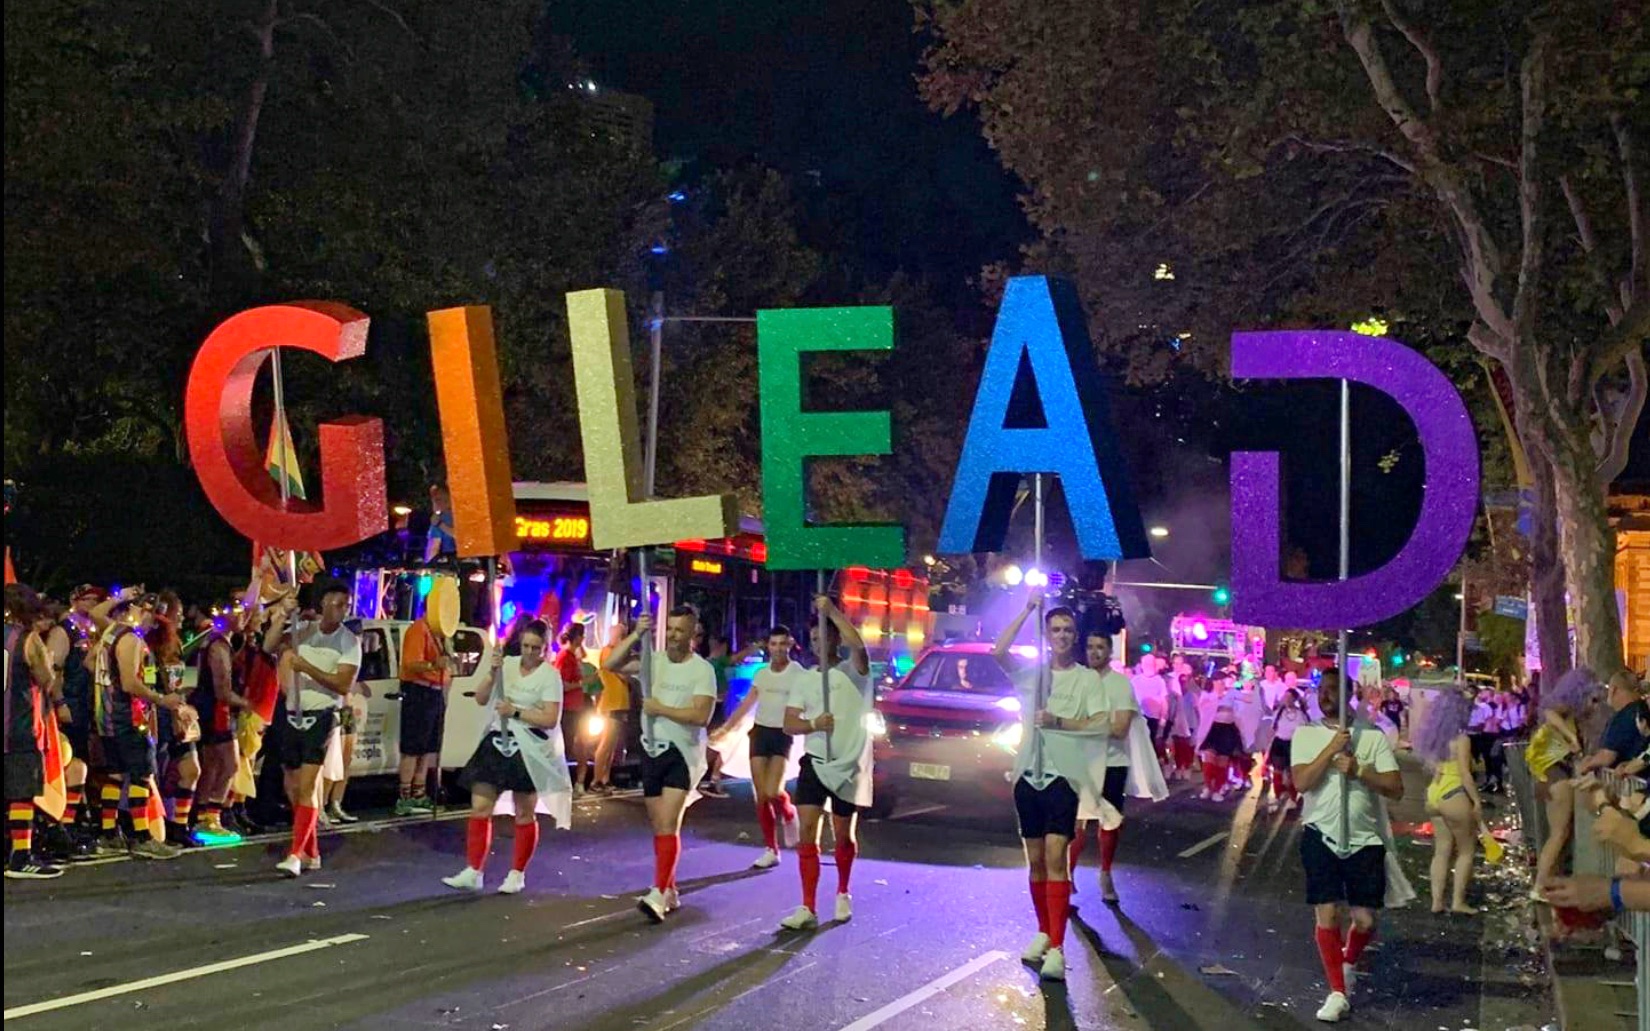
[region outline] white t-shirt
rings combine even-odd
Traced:
[[[800,678],[810,676],[809,672],[794,661],[787,664],[783,672],[775,671],[771,664],[760,669],[753,678],[750,690],[755,693],[757,700],[755,708],[755,723],[759,726],[776,729],[784,728],[784,713]]]
[[[320,622],[301,622],[294,626],[291,633],[299,656],[323,671],[333,672],[342,666],[353,666],[358,672],[362,663],[362,649],[359,637],[341,623],[330,633],[322,632]],[[299,708],[304,711],[338,708],[343,704],[343,697],[324,688],[307,675],[298,674]]]
[[[1129,711],[1140,713],[1143,709],[1136,690],[1141,679],[1149,679],[1156,682],[1160,690],[1166,690],[1166,686],[1160,677],[1136,678],[1134,683],[1116,671],[1108,670],[1099,677],[1101,698],[1100,711],[1112,712]],[[1108,767],[1126,767],[1130,765],[1127,737],[1109,737],[1105,739]]]
[[[1267,709],[1274,712],[1278,707],[1286,688],[1284,682],[1280,679],[1269,680],[1261,679],[1258,684]]]
[[[562,701],[563,685],[556,667],[548,661],[542,661],[531,672],[524,675],[521,670],[522,660],[520,656],[505,657],[502,667],[503,695],[512,705],[521,710],[535,709],[546,703],[552,702],[560,705]]]
[[[1037,682],[1040,671],[1036,666],[1019,671],[1013,678],[1021,696],[1022,736],[1014,772],[1040,791],[1062,775],[1080,790],[1094,780],[1092,765],[1104,740],[1044,730],[1035,726]],[[1069,668],[1049,671],[1049,693],[1043,706],[1051,715],[1067,719],[1087,719],[1105,709],[1100,675],[1086,666],[1076,665]],[[1040,740],[1043,757],[1043,774],[1035,777],[1034,760]],[[1120,674],[1107,673],[1120,679],[1132,702],[1132,688]]]
[[[1145,717],[1160,721],[1166,717],[1168,710],[1167,700],[1168,686],[1162,675],[1141,673],[1134,676],[1130,679],[1134,695],[1138,703],[1137,710]]]
[[[1302,823],[1317,828],[1331,848],[1346,854],[1366,846],[1383,843],[1381,828],[1382,810],[1376,792],[1356,780],[1350,786],[1350,834],[1344,834],[1341,822],[1341,785],[1346,778],[1331,765],[1323,780],[1313,789],[1304,793]],[[1375,729],[1356,726],[1352,727],[1354,756],[1360,766],[1371,766],[1378,773],[1394,772],[1399,768],[1394,751],[1386,735]],[[1335,730],[1323,723],[1315,722],[1296,728],[1291,743],[1291,766],[1308,765],[1319,757],[1334,737]]]
[[[866,741],[865,714],[871,709],[871,701],[856,683],[839,668],[833,668],[829,674],[831,697],[830,711],[834,722],[833,730],[829,733],[832,761],[860,754]],[[810,720],[824,713],[822,678],[818,670],[805,670],[806,677],[795,683],[789,704],[791,708],[799,708],[804,720]],[[821,762],[826,760],[826,731],[815,731],[805,735],[805,748],[808,755]]]
[[[692,653],[682,663],[672,662],[667,652],[661,650],[652,653],[651,695],[664,705],[679,708],[692,707],[696,698],[705,697],[714,700],[718,694],[714,669],[706,659]],[[706,731],[703,725],[686,725],[665,717],[643,717],[643,745],[649,756],[661,756],[674,744],[692,766],[696,757],[703,763]]]

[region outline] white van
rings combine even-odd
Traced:
[[[357,680],[371,691],[369,698],[353,698],[358,714],[365,705],[365,717],[358,720],[350,777],[396,774],[399,758],[400,683],[398,675],[402,642],[412,622],[396,620],[352,620],[347,623],[361,638],[363,657]],[[489,722],[491,709],[475,703],[476,692],[490,675],[491,649],[496,647],[482,630],[462,625],[452,637],[452,652],[458,663],[449,692],[440,761],[443,770],[462,769],[479,743]]]

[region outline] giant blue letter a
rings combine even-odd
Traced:
[[[1084,560],[1148,557],[1150,551],[1109,423],[1105,393],[1075,293],[1068,283],[1039,276],[1011,278],[998,316],[939,541],[942,552],[957,553],[1001,550],[1018,482],[1024,473],[1051,473],[1059,475]],[[1042,411],[1010,411],[1023,354],[1027,360]]]

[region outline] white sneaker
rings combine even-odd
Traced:
[[[523,871],[511,870],[507,874],[503,882],[497,890],[499,894],[512,894],[520,893],[525,888],[525,879]]]
[[[1357,972],[1353,964],[1347,963],[1343,963],[1343,976],[1346,988],[1345,994],[1348,999],[1353,995],[1357,978]]]
[[[796,848],[800,839],[799,816],[794,806],[788,813],[783,816],[782,824],[783,842],[786,848]]]
[[[573,786],[573,798],[582,798],[586,793],[582,783],[575,783]]]
[[[760,857],[751,864],[751,868],[762,870],[770,869],[778,865],[779,861],[779,855],[774,849],[765,849]]]
[[[1280,804],[1278,800],[1274,798],[1267,801],[1264,809],[1267,814],[1274,814],[1280,809]]]
[[[483,891],[484,879],[482,871],[471,867],[467,867],[457,874],[442,879],[443,883],[452,888],[463,891],[478,892]]]
[[[851,894],[846,893],[840,893],[836,896],[835,909],[835,920],[840,923],[850,921],[853,914]]]
[[[322,867],[321,860],[318,855],[311,857],[304,857],[303,862],[303,870],[310,872],[319,871]]]
[[[1222,789],[1217,791],[1212,797],[1213,802],[1220,803],[1226,801],[1226,791]]]
[[[1040,969],[1040,978],[1044,980],[1065,981],[1065,969],[1063,947],[1051,947],[1046,950]]]
[[[668,909],[664,893],[659,888],[654,887],[638,899],[638,909],[654,923],[662,923]]]
[[[1332,1023],[1340,1021],[1350,1014],[1351,1006],[1347,996],[1339,992],[1331,992],[1320,1009],[1316,1012],[1316,1017],[1319,1021]]]
[[[780,921],[780,927],[784,930],[796,931],[811,930],[817,928],[818,920],[814,912],[805,906],[799,905],[792,913]]]
[[[327,810],[323,808],[317,812],[317,823],[318,827],[328,829],[332,828],[334,824]]]
[[[1024,949],[1021,956],[1022,962],[1030,964],[1041,963],[1049,948],[1049,936],[1045,933],[1039,932]]]
[[[277,871],[288,878],[296,878],[300,876],[303,870],[303,860],[298,855],[289,855],[275,866]]]
[[[664,890],[663,895],[664,904],[667,913],[676,910],[680,908],[679,893],[677,889],[673,887]]]
[[[1206,786],[1199,791],[1198,798],[1201,800],[1209,800],[1212,796],[1209,788]]]

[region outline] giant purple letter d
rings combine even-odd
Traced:
[[[1378,389],[1400,404],[1416,426],[1425,459],[1425,488],[1417,525],[1399,554],[1380,568],[1342,582],[1285,582],[1280,575],[1279,455],[1275,452],[1236,452],[1232,458],[1232,618],[1247,624],[1308,629],[1333,629],[1365,626],[1402,612],[1429,594],[1450,572],[1463,551],[1473,524],[1479,493],[1479,459],[1474,429],[1465,405],[1448,378],[1420,354],[1392,340],[1341,331],[1282,331],[1233,334],[1232,371],[1233,378],[1344,379]]]

